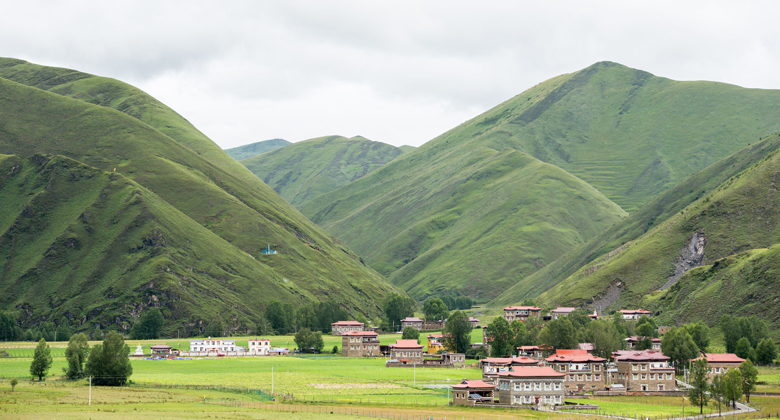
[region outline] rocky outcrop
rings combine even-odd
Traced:
[[[673,275],[669,277],[665,283],[659,290],[665,290],[673,285],[690,269],[701,266],[703,262],[706,243],[707,239],[704,230],[693,234],[688,240],[686,244],[682,249],[675,265],[675,270]]]

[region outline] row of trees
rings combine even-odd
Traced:
[[[690,387],[688,394],[692,404],[700,408],[700,413],[703,413],[703,409],[712,399],[718,403],[719,415],[721,402],[735,407],[735,403],[744,395],[749,403],[750,393],[756,389],[758,370],[749,359],[742,363],[738,369],[731,369],[725,373],[714,376],[712,382],[708,383],[708,367],[706,359],[702,359],[693,363],[691,374]]]
[[[123,336],[117,332],[111,330],[101,344],[97,344],[90,348],[87,336],[82,333],[75,334],[70,338],[65,355],[69,367],[62,369],[68,379],[80,379],[88,376],[93,378],[93,384],[114,386],[123,385],[127,382],[127,378],[132,375],[132,366],[129,360],[130,349],[124,342]],[[46,341],[42,338],[36,347],[30,369],[31,375],[41,380],[47,376],[52,364],[51,350]]]

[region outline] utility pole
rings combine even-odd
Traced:
[[[271,393],[273,399],[274,391],[274,369],[272,365],[272,378],[271,384],[272,386]]]
[[[89,381],[89,406],[91,406],[91,393],[92,385],[91,387],[92,380],[92,376],[90,376]]]

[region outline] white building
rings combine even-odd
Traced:
[[[247,355],[258,355],[265,356],[269,355],[271,348],[270,339],[249,339],[248,342]]]
[[[195,340],[190,340],[190,352],[201,352],[223,354],[230,352],[235,353],[243,352],[246,350],[242,347],[235,346],[235,340],[231,340],[213,339],[209,336],[207,339]]]

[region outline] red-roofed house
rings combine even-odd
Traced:
[[[366,331],[350,331],[342,333],[342,355],[346,357],[376,356],[380,355],[378,334],[376,332]]]
[[[604,388],[605,374],[605,365],[606,359],[594,356],[590,354],[585,350],[577,349],[558,349],[555,354],[550,356],[545,359],[549,366],[556,371],[566,374],[565,387],[567,391],[582,391],[599,390]]]
[[[538,346],[521,346],[517,348],[518,352],[518,356],[525,356],[533,358],[540,360],[543,356],[544,351]]]
[[[555,309],[551,310],[550,314],[551,314],[552,319],[558,319],[559,317],[566,316],[570,314],[576,310],[576,308],[572,307],[558,307]]]
[[[729,369],[737,369],[741,363],[746,360],[730,353],[705,353],[701,352],[702,356],[692,360],[695,361],[705,358],[706,359],[709,367],[707,377],[710,382],[714,376],[722,373],[726,373]]]
[[[460,384],[452,385],[453,400],[453,404],[458,405],[462,405],[475,406],[476,404],[487,403],[493,403],[494,399],[494,395],[495,385],[487,383],[481,380],[463,380]]]
[[[423,345],[417,343],[417,340],[411,339],[399,339],[396,343],[390,345],[391,352],[390,357],[391,360],[396,360],[402,364],[422,364],[423,360]]]
[[[635,345],[640,341],[640,337],[636,336],[632,336],[624,339],[629,349],[634,349]],[[656,350],[661,351],[661,338],[651,338],[652,344],[652,350]]]
[[[541,312],[541,308],[533,306],[510,306],[503,308],[504,314],[504,318],[510,323],[517,319],[524,320],[530,316],[540,317]]]
[[[652,312],[642,309],[635,310],[620,310],[616,312],[621,314],[625,320],[638,320],[642,316],[650,316]]]
[[[549,366],[542,367],[514,367],[509,371],[499,373],[497,379],[499,402],[503,404],[534,405],[561,405],[565,403],[564,379],[566,374],[556,372]]]
[[[332,335],[336,336],[340,335],[345,332],[352,331],[363,331],[364,325],[363,323],[356,321],[338,321],[331,324],[332,331]]]
[[[482,371],[482,376],[484,380],[488,380],[494,383],[499,373],[502,372],[509,371],[511,367],[522,366],[538,366],[539,361],[537,360],[525,357],[515,357],[505,358],[490,357],[479,360],[479,366]]]
[[[667,391],[676,389],[674,368],[669,365],[670,358],[657,351],[650,350],[636,351],[617,351],[612,354],[617,366],[617,371],[611,382],[623,384],[627,391]]]

